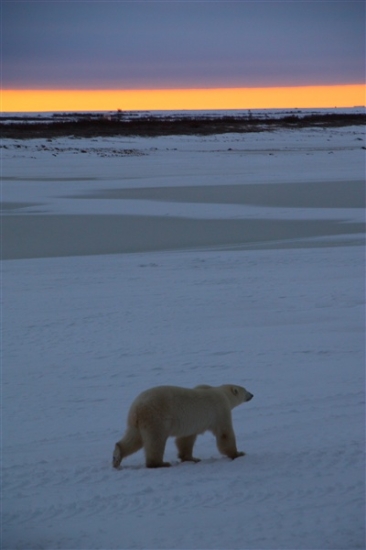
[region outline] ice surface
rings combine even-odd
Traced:
[[[3,508],[2,549],[126,549],[349,550],[365,548],[364,394],[365,338],[364,245],[354,235],[301,241],[287,239],[273,249],[221,247],[125,254],[3,260],[2,346]],[[70,197],[108,189],[169,186],[291,182],[296,186],[306,182],[359,181],[364,177],[363,151],[353,128],[337,130],[248,137],[140,139],[127,144],[98,140],[98,148],[157,148],[144,156],[102,157],[95,152],[83,153],[40,151],[36,142],[10,143],[3,153],[3,201],[13,203],[3,218],[34,216],[23,203],[36,203],[49,216],[71,214],[70,209],[80,216],[104,210],[103,199],[80,199]],[[229,382],[245,385],[255,398],[232,412],[238,445],[247,455],[234,461],[220,456],[210,433],[198,438],[194,454],[203,460],[198,464],[178,463],[173,441],[167,442],[166,458],[174,463],[171,469],[146,470],[142,451],[127,458],[118,472],[111,467],[113,444],[123,433],[129,404],[140,391],[153,385],[172,384],[190,387],[202,383],[216,385]],[[362,204],[343,213],[317,208],[317,218],[359,223]],[[194,203],[196,219],[205,218],[211,205]],[[233,219],[225,205],[216,204],[217,220]],[[157,203],[145,201],[145,214],[155,217]],[[238,153],[222,150],[236,143],[252,152]],[[281,218],[276,208],[257,206],[270,216]],[[177,203],[169,202],[164,204],[172,217]],[[287,208],[289,218],[296,219],[299,209]],[[304,207],[301,217],[310,220],[314,214]],[[263,151],[273,139],[274,156]],[[250,207],[244,204],[240,214],[243,221]],[[76,143],[79,149],[91,147],[93,142]],[[298,142],[298,151],[284,150]],[[125,212],[122,199],[113,199]]]

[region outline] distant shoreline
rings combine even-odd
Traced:
[[[159,115],[148,113],[136,115],[119,111],[112,113],[79,113],[49,114],[42,117],[34,115],[3,115],[0,119],[0,130],[2,139],[50,139],[71,136],[79,138],[128,136],[153,137],[172,135],[196,135],[201,136],[228,133],[244,133],[268,131],[283,129],[324,128],[366,125],[366,113],[318,112],[308,114],[301,111],[287,112],[283,114],[265,113],[258,114],[246,111],[242,114],[184,114],[180,113]]]

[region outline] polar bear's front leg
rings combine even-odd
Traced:
[[[218,449],[222,454],[227,456],[232,459],[235,459],[246,454],[237,450],[236,444],[236,440],[234,432],[231,427],[226,429],[221,430],[216,433],[216,440]]]
[[[182,462],[187,461],[195,462],[196,463],[201,460],[192,456],[193,448],[195,441],[197,436],[194,433],[194,435],[183,437],[176,438],[175,442],[178,450],[178,457]]]

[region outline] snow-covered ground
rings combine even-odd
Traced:
[[[114,139],[7,142],[2,150],[3,239],[2,310],[2,442],[3,474],[2,549],[82,550],[135,549],[145,550],[212,550],[352,550],[365,548],[365,437],[364,402],[365,334],[364,239],[360,229],[365,216],[357,182],[364,181],[364,132],[359,127],[240,135],[118,140]],[[173,440],[168,441],[165,457],[173,463],[172,469],[146,470],[142,451],[126,459],[118,472],[111,467],[113,445],[123,434],[129,404],[140,391],[154,385],[171,384],[189,387],[203,383],[215,385],[230,382],[246,386],[255,398],[232,411],[238,446],[248,454],[234,461],[220,456],[211,433],[198,438],[194,452],[203,462],[178,464]],[[159,243],[143,252],[104,254],[100,247],[88,255],[85,242],[97,238],[95,217],[123,218],[126,214],[139,220],[162,218],[197,221],[240,222],[267,220],[335,223],[333,233],[318,230],[291,236],[291,225],[271,239],[267,233],[260,242],[241,241],[213,242],[206,246],[196,238],[188,248],[182,236],[176,234],[173,249],[159,250]],[[52,221],[67,216],[90,229],[72,257],[69,243],[61,250]],[[232,186],[263,185],[262,201],[233,203]],[[171,188],[215,186],[221,189],[217,202],[190,192],[190,202],[176,196]],[[301,199],[303,185],[319,183],[319,204],[311,186],[309,201]],[[146,199],[146,188],[170,189],[160,200]],[[41,242],[27,258],[21,242],[37,238]],[[45,235],[32,233],[31,219],[43,222]],[[280,192],[278,202],[267,191],[270,183]],[[20,247],[12,253],[6,246],[7,238]],[[288,199],[287,183],[300,190]],[[137,193],[134,199],[122,198],[126,189]],[[331,194],[337,195],[333,204],[326,202]],[[130,242],[131,235],[120,235],[122,241]]]

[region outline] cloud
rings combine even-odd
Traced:
[[[360,2],[307,1],[279,2],[274,0],[261,2],[157,2],[153,1],[115,2],[32,2],[3,2],[3,87],[76,87],[91,88],[196,87],[288,85],[360,82],[364,79],[364,4]]]

